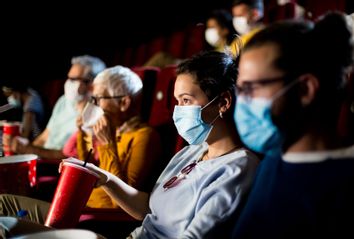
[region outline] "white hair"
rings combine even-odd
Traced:
[[[71,60],[71,64],[78,64],[85,67],[89,67],[90,70],[88,74],[93,78],[97,76],[98,74],[99,73],[103,71],[106,67],[105,63],[100,59],[99,58],[88,55],[84,55],[80,56],[77,56],[72,58]]]
[[[140,77],[135,73],[127,67],[119,66],[108,68],[98,74],[94,80],[93,85],[99,85],[105,88],[110,96],[115,96],[128,95],[133,96],[142,91],[142,82]]]

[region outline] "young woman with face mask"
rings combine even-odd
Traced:
[[[216,52],[206,52],[195,56],[180,64],[177,71],[174,94],[178,102],[173,115],[174,122],[180,135],[190,144],[175,155],[160,176],[151,193],[147,193],[136,190],[117,177],[91,164],[87,164],[87,167],[99,174],[101,178],[99,183],[110,196],[115,199],[119,206],[125,210],[136,219],[143,220],[142,226],[133,231],[129,237],[134,238],[182,238],[229,237],[231,229],[227,227],[227,222],[238,212],[251,183],[258,161],[257,157],[243,147],[239,139],[233,119],[233,111],[235,100],[234,90],[237,67],[234,60],[228,54]],[[80,163],[76,161],[69,162]]]
[[[266,155],[258,167],[257,175],[247,202],[235,228],[234,238],[350,238],[354,237],[351,218],[354,212],[354,147],[343,144],[336,131],[340,108],[343,101],[346,73],[353,61],[353,48],[351,40],[351,34],[343,16],[337,13],[330,13],[314,24],[303,22],[286,22],[274,24],[255,35],[246,46],[240,58],[239,75],[237,82],[238,96],[235,119],[241,138],[248,147]]]
[[[206,22],[205,39],[208,44],[215,50],[221,52],[225,52],[230,51],[234,44],[237,44],[237,36],[239,35],[236,31],[233,26],[232,17],[231,13],[226,10],[222,9],[217,9],[219,10],[214,10],[208,18]]]

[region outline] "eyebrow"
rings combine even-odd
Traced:
[[[178,98],[182,97],[186,95],[188,96],[195,97],[193,94],[185,93],[181,93],[183,94],[180,94],[176,97]]]

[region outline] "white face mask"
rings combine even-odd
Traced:
[[[214,47],[216,47],[217,46],[219,41],[220,41],[220,37],[216,28],[207,28],[205,32],[205,38],[208,43],[209,44]]]
[[[239,34],[243,35],[247,33],[251,30],[250,25],[249,25],[246,17],[241,16],[239,17],[233,17],[233,25],[235,29]]]
[[[87,103],[82,112],[82,119],[83,123],[82,128],[85,132],[93,134],[92,128],[97,122],[104,114],[104,111],[100,107],[95,105],[91,103]]]
[[[67,99],[71,101],[78,102],[82,100],[83,100],[84,96],[79,94],[79,92],[78,91],[80,86],[80,82],[79,81],[75,81],[73,80],[67,79],[64,86],[64,94]]]

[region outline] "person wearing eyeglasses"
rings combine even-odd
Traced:
[[[93,90],[90,103],[103,110],[104,114],[92,127],[94,137],[81,129],[78,133],[78,152],[79,158],[83,160],[88,152],[94,141],[98,155],[98,161],[96,164],[102,169],[118,177],[131,186],[145,192],[150,192],[157,178],[156,171],[162,152],[160,138],[156,130],[144,123],[140,117],[141,108],[142,84],[141,78],[128,68],[121,66],[116,66],[102,71],[94,80],[93,85]],[[96,188],[92,193],[87,204],[88,207],[94,207],[115,208],[119,206],[102,188]]]
[[[230,237],[229,221],[237,214],[248,191],[258,164],[258,158],[252,153],[243,147],[238,135],[233,119],[233,110],[236,98],[234,89],[237,72],[237,66],[234,59],[225,53],[217,52],[204,52],[184,61],[178,66],[174,94],[178,102],[174,109],[173,118],[178,132],[190,145],[185,147],[173,157],[156,182],[152,192],[144,192],[129,185],[120,178],[90,163],[85,166],[91,170],[99,174],[100,178],[98,185],[115,200],[118,205],[136,219],[143,220],[142,225],[131,233],[130,238],[223,238]],[[79,164],[80,161],[72,159],[63,160]]]
[[[88,100],[90,93],[92,80],[100,72],[106,68],[105,63],[99,58],[87,55],[86,55],[71,58],[71,67],[68,73],[68,78],[65,83],[64,88],[64,95],[57,100],[48,123],[44,131],[29,144],[24,144],[17,140],[13,140],[11,147],[13,151],[19,154],[37,154],[40,158],[51,159],[61,159],[65,157],[62,152],[63,146],[76,129],[76,119],[79,113]]]
[[[258,167],[256,178],[246,204],[235,226],[234,238],[354,238],[352,219],[354,212],[354,146],[343,143],[337,132],[337,127],[341,106],[345,99],[346,75],[353,62],[353,44],[348,26],[342,14],[333,12],[323,16],[317,23],[301,22],[280,22],[266,28],[255,35],[245,47],[240,59],[239,76],[237,80],[238,100],[236,104],[235,119],[242,141],[250,148],[266,155]]]

